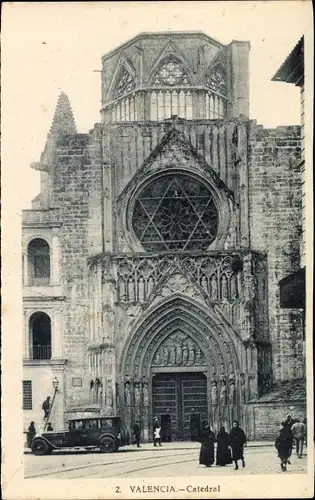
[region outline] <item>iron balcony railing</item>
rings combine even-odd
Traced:
[[[48,286],[50,283],[50,278],[49,276],[37,277],[29,276],[29,286]]]
[[[35,345],[37,346],[32,346],[30,350],[31,358],[31,359],[36,360],[46,360],[51,359],[52,349],[51,350],[51,345]]]

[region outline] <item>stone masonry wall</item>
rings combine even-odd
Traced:
[[[53,177],[52,203],[60,208],[60,216],[63,223],[60,233],[61,263],[60,261],[62,286],[67,301],[63,316],[64,356],[68,361],[66,366],[65,387],[65,399],[68,407],[88,400],[88,385],[85,379],[86,367],[86,352],[88,321],[88,314],[87,257],[90,252],[97,253],[101,248],[101,166],[101,140],[97,124],[94,130],[87,134],[80,134],[65,137],[56,143],[56,160]],[[72,377],[83,377],[83,387],[72,387]]]
[[[299,268],[299,242],[301,230],[301,189],[299,163],[300,159],[300,126],[278,127],[274,130],[264,129],[252,121],[249,133],[250,145],[249,172],[250,239],[252,249],[266,251],[268,255],[268,303],[270,339],[272,343],[273,373],[274,379],[283,381],[302,376],[302,334],[301,313],[297,310],[280,309],[278,281]]]

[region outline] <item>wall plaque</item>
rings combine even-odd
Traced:
[[[75,377],[77,378],[72,378],[72,386],[77,387],[82,387],[82,378],[80,377]]]

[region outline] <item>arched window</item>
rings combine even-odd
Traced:
[[[212,91],[220,94],[224,96],[228,95],[227,94],[227,85],[225,73],[223,69],[219,68],[216,68],[210,72],[206,78],[206,86]]]
[[[48,243],[42,239],[38,238],[31,241],[28,246],[28,271],[29,285],[36,286],[42,286],[50,284],[50,249]]]
[[[153,82],[153,86],[157,86],[178,87],[187,86],[190,84],[187,72],[182,63],[174,56],[170,55],[164,59],[160,64],[154,78]]]
[[[181,118],[192,119],[192,95],[189,88],[190,82],[187,71],[181,61],[174,56],[170,55],[163,59],[155,73],[151,85],[157,89],[151,92],[150,107],[150,119],[155,121],[169,118],[173,115],[180,116]]]
[[[51,359],[51,320],[49,316],[45,313],[41,312],[36,312],[30,317],[29,324],[29,328],[31,339],[31,358],[35,360],[46,360]]]
[[[218,211],[209,188],[206,184],[188,175],[175,173],[177,174],[169,174],[154,180],[141,190],[135,203],[132,219],[133,230],[145,249],[151,251],[206,250],[216,238],[218,226]]]
[[[117,82],[115,88],[113,98],[117,99],[130,92],[134,89],[135,85],[135,81],[132,75],[126,70],[124,66],[123,65],[120,69],[116,82]]]
[[[205,113],[205,117],[208,119],[213,119],[224,118],[226,115],[226,106],[227,86],[227,82],[226,75],[224,69],[220,67],[216,67],[208,72],[206,77],[205,84],[208,89],[208,93],[206,94]]]

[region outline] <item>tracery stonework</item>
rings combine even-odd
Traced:
[[[170,367],[175,366],[184,366],[205,365],[205,360],[204,355],[199,346],[194,342],[190,336],[180,331],[177,331],[170,335],[159,347],[152,361],[152,367],[157,366],[166,366]]]

